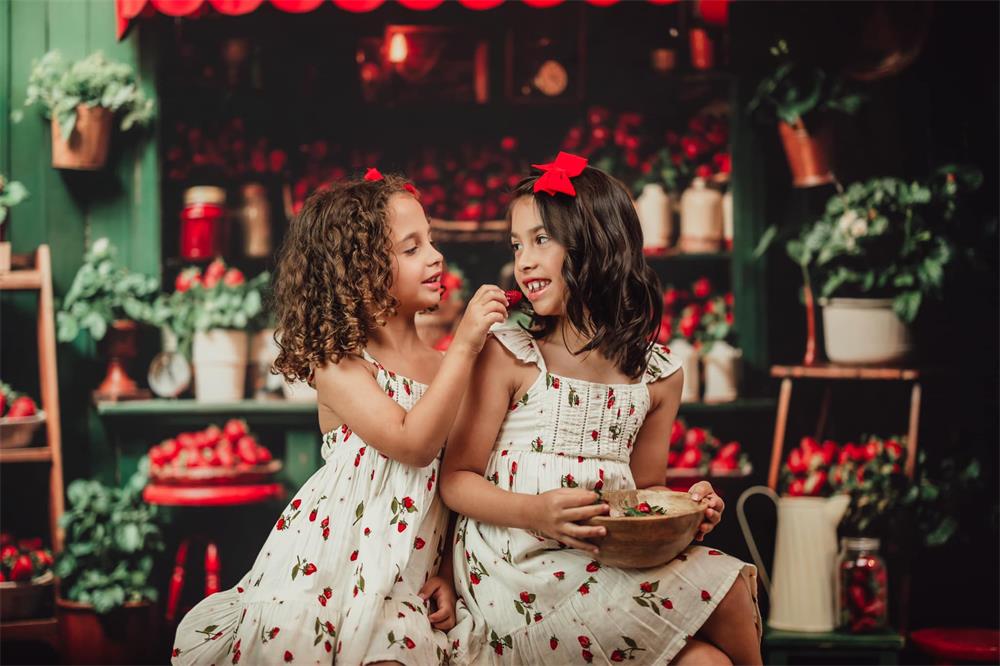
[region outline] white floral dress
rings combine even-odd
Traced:
[[[322,453],[325,463],[301,488],[277,520],[253,566],[236,587],[206,597],[185,616],[177,629],[172,656],[172,664],[272,664],[288,662],[356,665],[392,659],[406,664],[439,664],[449,659],[446,634],[432,629],[418,592],[424,582],[438,571],[449,514],[436,493],[439,459],[422,469],[391,460],[366,444],[346,424],[323,435]],[[363,357],[377,368],[377,382],[393,400],[409,411],[425,391],[426,386],[388,371],[366,352]]]
[[[666,566],[642,570],[605,567],[581,550],[567,548],[524,530],[504,528],[464,518],[458,523],[454,553],[456,591],[463,597],[458,609],[459,623],[450,633],[453,663],[563,664],[625,661],[662,664],[669,662],[710,616],[737,578],[742,577],[756,600],[756,568],[708,547],[692,546]],[[484,475],[502,489],[532,495],[565,486],[610,490],[635,488],[629,464],[631,449],[651,403],[647,383],[669,376],[681,367],[661,345],[653,348],[642,382],[633,384],[598,384],[548,373],[537,345],[530,335],[518,327],[494,328],[493,335],[521,361],[538,365],[541,374],[523,397],[510,407],[495,443]],[[759,611],[745,620],[760,629]]]

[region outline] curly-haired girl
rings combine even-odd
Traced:
[[[472,385],[456,421],[442,468],[441,494],[448,506],[461,514],[454,551],[455,578],[463,599],[452,637],[454,663],[604,663],[633,660],[640,664],[760,664],[755,568],[716,550],[693,545],[667,565],[634,571],[603,565],[591,539],[605,535],[605,528],[578,524],[609,510],[597,491],[662,487],[665,482],[669,436],[680,401],[684,373],[665,347],[653,344],[662,308],[658,278],[643,260],[641,229],[629,194],[621,184],[576,156],[562,153],[554,163],[539,166],[545,173],[525,180],[515,190],[509,214],[516,280],[530,303],[534,326],[495,328],[478,359]],[[691,498],[706,504],[699,540],[718,523],[724,505],[706,481],[690,488]]]
[[[205,598],[180,622],[172,655],[175,664],[314,662],[364,664],[385,662],[438,663],[448,658],[446,631],[454,624],[455,600],[448,557],[441,567],[449,514],[436,495],[439,456],[490,325],[505,321],[507,301],[499,287],[484,285],[471,300],[448,353],[443,356],[418,340],[413,316],[438,304],[443,260],[430,238],[429,224],[413,186],[400,177],[383,176],[372,168],[364,178],[312,194],[292,223],[278,261],[274,289],[279,354],[274,368],[288,379],[307,380],[316,387],[324,464],[300,489],[278,519],[253,566],[236,587]]]

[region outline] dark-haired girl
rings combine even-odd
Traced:
[[[459,623],[450,633],[453,663],[508,663],[519,664],[617,662],[699,664],[760,663],[755,568],[716,550],[693,545],[667,565],[642,571],[603,567],[589,538],[601,536],[604,528],[580,525],[580,521],[609,511],[596,491],[664,486],[669,436],[680,401],[683,373],[666,348],[653,344],[662,308],[659,281],[643,259],[640,225],[628,193],[620,183],[575,156],[562,153],[554,163],[538,166],[544,172],[519,184],[508,214],[516,280],[530,305],[533,326],[495,328],[477,360],[471,386],[452,431],[442,469],[441,496],[452,509],[465,516],[457,525],[454,557]],[[718,523],[725,505],[704,480],[690,488],[691,497],[707,506],[698,541]]]

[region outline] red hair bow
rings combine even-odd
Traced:
[[[366,181],[379,181],[384,179],[383,175],[375,168],[373,167],[368,169],[364,175],[363,179]]]
[[[557,192],[572,196],[576,196],[576,191],[570,179],[579,175],[588,164],[588,159],[565,152],[559,152],[555,161],[547,164],[533,164],[532,166],[545,172],[536,181],[533,187],[534,192],[542,191],[554,196]]]

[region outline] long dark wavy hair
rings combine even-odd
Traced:
[[[315,192],[308,197],[298,215],[292,220],[280,251],[273,282],[271,306],[276,318],[275,340],[280,349],[272,371],[290,380],[311,381],[313,370],[331,361],[337,362],[346,355],[358,354],[367,344],[369,333],[396,314],[398,302],[389,292],[393,282],[390,228],[388,219],[390,196],[399,193],[416,193],[404,178],[387,174],[381,181],[360,180],[337,183],[328,189]]]
[[[642,255],[643,238],[636,210],[627,190],[622,183],[597,169],[588,167],[572,180],[577,195],[534,193],[533,187],[538,175],[524,179],[515,188],[507,216],[509,223],[514,203],[523,197],[532,197],[546,230],[567,251],[561,274],[569,291],[565,314],[573,326],[590,339],[576,354],[597,350],[633,379],[640,377],[646,368],[648,355],[659,327],[663,309],[661,283]],[[525,300],[533,321],[528,330],[537,339],[547,338],[556,328],[557,317],[536,315]]]

